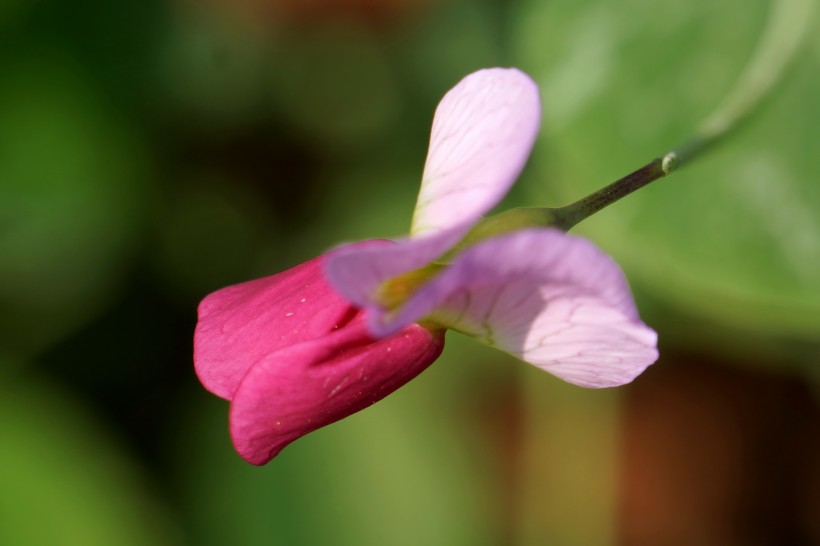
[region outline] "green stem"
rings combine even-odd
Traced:
[[[658,158],[630,174],[576,202],[570,205],[556,209],[552,209],[553,221],[553,226],[566,231],[571,228],[579,222],[616,201],[652,182],[667,175],[671,172],[668,161],[665,162],[664,158]]]

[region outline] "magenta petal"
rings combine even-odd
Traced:
[[[324,336],[351,320],[357,311],[328,284],[323,272],[326,254],[275,275],[223,288],[205,297],[198,308],[199,317],[194,336],[194,356],[195,370],[200,380],[207,389],[225,399],[231,399],[239,383],[252,365],[269,354],[285,347]],[[385,242],[371,241],[353,247],[381,246]]]
[[[469,248],[459,255],[451,266],[421,288],[394,315],[372,312],[371,317],[379,334],[389,335],[396,326],[423,318],[467,334],[518,357],[572,383],[588,387],[614,386],[629,382],[657,359],[656,334],[640,321],[625,278],[615,262],[586,240],[549,229],[532,229],[490,239]]]
[[[273,276],[225,288],[206,297],[200,305],[194,351],[196,372],[205,387],[218,395],[231,400],[231,433],[238,452],[252,464],[264,464],[286,445],[304,434],[349,415],[379,400],[414,377],[433,362],[443,350],[443,330],[431,331],[414,324],[386,339],[374,340],[366,331],[364,314],[329,286],[323,272],[323,264],[330,253]],[[353,246],[363,248],[385,245],[384,241],[370,241]]]
[[[434,332],[413,324],[390,338],[375,340],[368,334],[361,315],[340,330],[320,338],[287,347],[268,355],[252,367],[237,389],[231,405],[230,428],[235,447],[241,456],[254,465],[265,464],[291,442],[308,433],[365,408],[388,395],[427,368],[442,352],[444,340],[443,330]]]
[[[541,116],[538,86],[527,75],[516,69],[492,68],[477,71],[463,78],[441,101],[435,113],[425,168],[413,219],[411,232],[413,237],[425,236],[454,228],[469,229],[475,221],[497,204],[517,178],[527,161],[539,129]]]

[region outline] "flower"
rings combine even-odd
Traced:
[[[526,227],[463,242],[485,213],[495,206],[513,184],[527,160],[539,128],[540,104],[537,87],[528,76],[515,69],[487,69],[470,74],[444,96],[435,113],[428,156],[409,237],[395,242],[369,241],[340,248],[280,274],[222,289],[206,297],[200,305],[194,355],[196,371],[205,388],[231,401],[230,428],[236,450],[251,463],[264,464],[296,438],[351,414],[386,396],[429,366],[442,352],[445,328],[459,331],[541,368],[569,382],[586,387],[609,387],[629,382],[657,359],[656,333],[640,321],[626,279],[617,264],[588,241],[548,227]]]
[[[323,273],[325,255],[275,275],[227,287],[209,295],[200,303],[194,341],[195,370],[202,384],[213,393],[230,401],[230,431],[236,450],[249,462],[260,465],[267,462],[292,441],[312,431],[363,409],[392,392],[420,373],[440,355],[444,342],[443,329],[409,325],[393,335],[380,339],[373,338],[367,330],[363,310],[353,306],[330,287]]]
[[[352,303],[368,310],[368,323],[374,336],[386,336],[421,319],[464,333],[529,362],[569,382],[586,387],[609,387],[629,382],[657,359],[656,334],[640,321],[626,279],[615,262],[589,242],[548,227],[521,229],[476,242],[464,249],[453,248],[506,193],[527,161],[539,127],[540,104],[537,86],[528,76],[515,69],[486,69],[467,76],[443,98],[435,114],[427,160],[409,237],[392,245],[345,248],[328,258],[327,273],[332,285]]]

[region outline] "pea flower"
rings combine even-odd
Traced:
[[[230,401],[230,432],[238,453],[252,464],[265,464],[295,439],[364,408],[399,388],[429,366],[443,351],[445,329],[456,330],[517,357],[571,383],[586,387],[610,387],[629,382],[657,359],[656,333],[640,321],[626,279],[616,263],[588,241],[549,227],[523,223],[475,236],[478,222],[506,194],[527,161],[540,124],[540,101],[536,84],[517,69],[485,69],[467,76],[444,96],[435,113],[427,160],[409,237],[396,241],[369,241],[342,247],[282,273],[218,290],[201,301],[194,343],[194,360],[198,377],[207,389]]]

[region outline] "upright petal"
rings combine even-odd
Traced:
[[[251,464],[265,464],[291,442],[310,432],[361,410],[383,398],[412,379],[429,366],[442,352],[444,341],[444,330],[431,331],[413,324],[391,338],[374,340],[368,333],[361,315],[342,329],[323,337],[287,347],[269,354],[251,368],[237,389],[231,405],[230,422],[231,435],[238,453]]]
[[[539,128],[541,112],[537,86],[527,75],[515,69],[494,68],[481,70],[467,76],[445,95],[435,113],[428,155],[412,225],[411,238],[397,241],[397,245],[366,249],[346,248],[338,252],[328,260],[327,273],[330,281],[336,289],[354,304],[364,307],[378,307],[377,288],[388,279],[422,267],[446,252],[466,234],[480,217],[494,207],[507,192],[526,163]]]
[[[231,399],[237,386],[252,365],[267,355],[284,347],[324,336],[350,321],[358,312],[328,284],[323,269],[326,256],[321,256],[278,274],[223,288],[205,297],[198,307],[198,321],[194,336],[194,358],[195,370],[200,380],[207,389],[221,397]],[[378,240],[353,245],[362,248],[384,244]]]
[[[629,382],[657,359],[656,334],[639,320],[626,280],[616,263],[586,240],[549,229],[533,229],[489,239],[467,249],[437,277],[426,284],[394,315],[370,313],[380,334],[389,335],[397,326],[423,318],[467,334],[535,365],[569,382],[587,387],[607,387]]]
[[[411,235],[415,237],[436,233],[456,227],[471,227],[477,219],[494,207],[516,180],[527,161],[539,128],[541,115],[538,87],[527,75],[516,69],[493,68],[474,72],[463,79],[444,96],[435,113],[426,163],[412,224]]]

